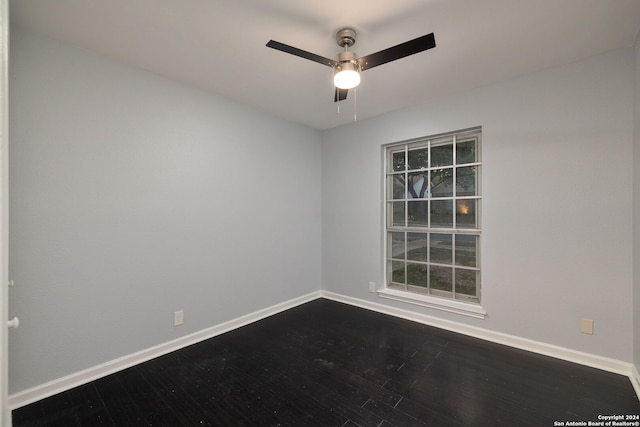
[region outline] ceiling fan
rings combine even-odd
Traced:
[[[348,50],[356,42],[356,31],[350,28],[343,28],[336,33],[337,44],[345,50],[338,55],[337,60],[331,59],[272,40],[268,42],[265,46],[304,58],[334,68],[334,80],[335,88],[334,102],[342,101],[347,98],[348,90],[357,86],[360,82],[360,72],[396,60],[436,47],[434,33],[428,34],[383,50],[369,55],[358,58],[355,53]]]

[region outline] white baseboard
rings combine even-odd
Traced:
[[[9,396],[9,406],[12,410],[87,383],[127,368],[202,341],[281,312],[321,297],[378,312],[501,344],[624,375],[629,377],[638,396],[640,397],[640,374],[633,364],[609,358],[493,331],[368,301],[325,291],[317,291],[240,317],[157,346],[152,347],[40,385]]]
[[[182,337],[114,360],[72,374],[11,395],[9,397],[9,408],[12,410],[84,384],[152,359],[169,353],[246,325],[321,297],[320,291],[312,293],[251,313],[223,323]]]
[[[632,364],[618,360],[566,348],[481,328],[393,307],[325,291],[321,291],[321,296],[325,298],[413,321],[489,341],[584,365],[627,376],[632,378]],[[636,392],[640,395],[636,387]]]

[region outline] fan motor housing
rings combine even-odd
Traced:
[[[339,63],[335,68],[336,73],[343,70],[352,70],[360,73],[360,67],[357,61],[357,57],[355,53],[350,51],[345,51],[340,53],[339,54],[337,60]]]
[[[346,62],[355,62],[357,58],[355,52],[349,51],[345,51],[343,52],[339,52],[337,61],[341,63]]]

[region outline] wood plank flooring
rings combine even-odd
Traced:
[[[13,411],[14,427],[41,426],[331,426],[555,426],[554,421],[598,421],[598,415],[640,415],[640,403],[627,377],[499,345],[324,299],[319,299],[274,316]]]

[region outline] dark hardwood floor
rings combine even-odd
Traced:
[[[274,316],[21,408],[13,412],[13,426],[252,426],[456,426],[555,426],[554,421],[598,421],[598,415],[640,415],[640,404],[627,377],[491,343],[324,299],[319,299]]]

